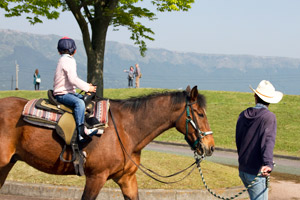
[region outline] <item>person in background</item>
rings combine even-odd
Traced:
[[[40,86],[41,80],[40,76],[39,71],[40,70],[36,69],[34,75],[33,74],[34,80],[34,82],[33,80],[35,90],[39,90]]]
[[[135,64],[135,73],[134,71],[135,77],[135,87],[138,88],[139,88],[139,80],[141,77],[141,71],[139,65],[140,64]]]
[[[134,72],[134,70],[133,65],[132,67],[131,65],[129,70],[124,70],[124,72],[128,73],[128,88],[132,88],[133,86]]]
[[[53,90],[53,94],[57,100],[59,102],[74,108],[74,113],[78,135],[79,140],[87,139],[88,135],[92,133],[98,129],[93,130],[89,130],[85,128],[84,124],[85,110],[85,104],[83,100],[83,95],[76,93],[76,87],[86,92],[96,92],[97,87],[80,79],[77,75],[77,67],[76,62],[74,58],[74,54],[76,53],[76,47],[75,43],[72,39],[67,37],[63,37],[58,41],[58,45],[57,47],[58,51],[61,56],[58,62],[54,78]]]
[[[269,109],[269,103],[277,103],[282,99],[283,95],[281,92],[277,91],[269,81],[262,80],[255,91],[250,85],[250,87],[254,94],[255,106],[247,109],[240,113],[236,126],[236,143],[238,155],[239,167],[239,175],[246,188],[255,178],[260,171],[261,175],[257,177],[257,178],[252,186],[247,189],[251,200],[268,200],[268,189],[266,185],[266,177],[269,176],[273,168],[273,151],[275,143],[275,139],[277,126],[276,116]]]

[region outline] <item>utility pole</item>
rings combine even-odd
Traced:
[[[11,90],[13,90],[13,77],[12,75],[11,82]]]
[[[18,85],[18,79],[19,65],[18,66],[17,61],[15,61],[16,67],[16,86],[15,90],[19,90]]]

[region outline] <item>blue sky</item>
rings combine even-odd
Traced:
[[[157,20],[151,22],[142,21],[155,32],[155,42],[148,41],[147,46],[153,48],[164,48],[170,50],[181,52],[214,53],[212,54],[242,54],[262,56],[274,56],[300,58],[300,28],[299,24],[300,20],[300,0],[196,0],[195,4],[192,5],[192,9],[188,12],[157,13]],[[44,20],[44,23],[32,26],[24,19],[26,17],[4,18],[4,11],[0,9],[0,29],[9,29],[41,34],[55,34],[63,36],[69,36],[77,39],[81,39],[81,32],[76,22],[71,13],[63,13],[58,20]],[[120,42],[128,44],[134,44],[129,38],[130,34],[125,28],[121,28],[118,32],[109,29],[107,36],[107,40]],[[142,2],[141,4],[151,9],[151,4]]]

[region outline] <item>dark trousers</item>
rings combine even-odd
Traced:
[[[40,83],[37,83],[34,85],[35,89],[35,90],[39,90]]]
[[[129,78],[128,81],[128,87],[131,88],[133,87],[133,79]]]

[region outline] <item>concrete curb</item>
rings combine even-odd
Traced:
[[[0,191],[1,194],[16,195],[34,197],[48,198],[65,199],[80,199],[84,188],[75,187],[63,186],[57,186],[46,184],[37,184],[18,182],[10,181],[6,181],[6,182]],[[175,190],[153,189],[139,189],[139,196],[141,200],[188,200],[186,199],[193,200],[215,200],[216,198],[205,190]],[[120,189],[107,188],[103,188],[99,194],[96,200],[122,200],[124,199],[120,190]],[[231,197],[239,192],[244,188],[238,187],[239,188],[223,189],[219,189],[215,190],[216,193],[225,197]],[[247,191],[241,195],[239,199],[244,199],[248,197]]]

